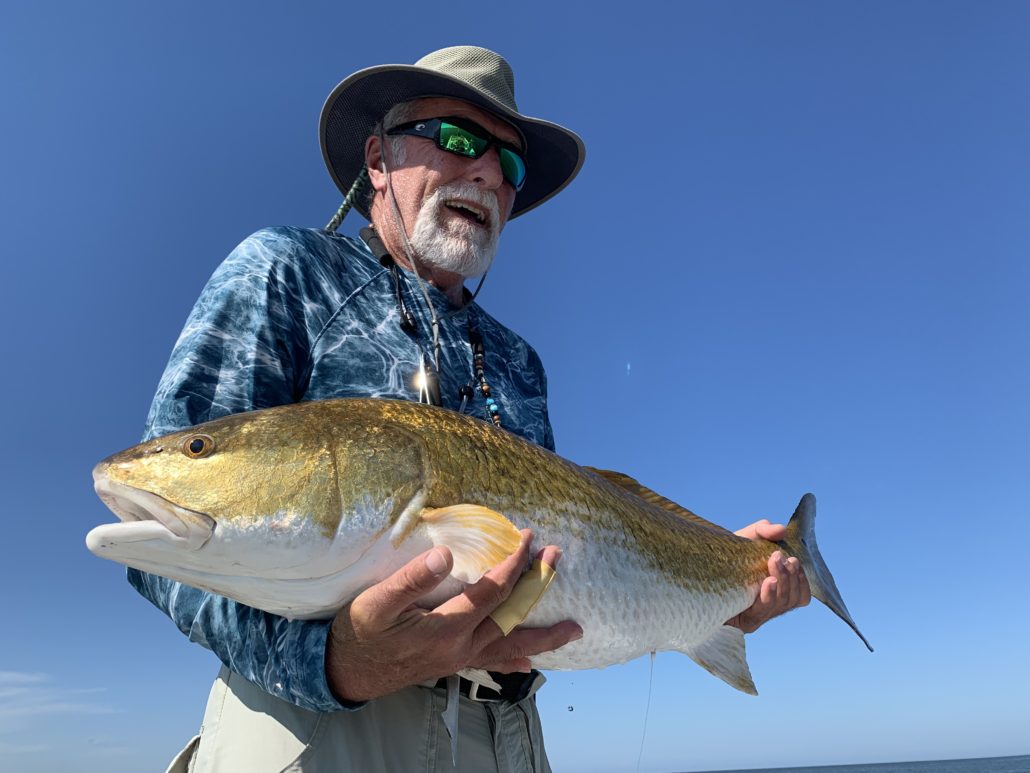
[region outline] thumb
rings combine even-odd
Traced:
[[[758,538],[773,542],[777,542],[785,539],[787,533],[786,528],[783,524],[775,523],[771,523],[766,519],[755,524],[755,531]]]
[[[393,621],[413,603],[437,587],[450,573],[453,563],[452,556],[448,548],[437,546],[417,557],[386,579],[367,589],[357,598],[352,606],[358,605],[372,618],[386,624]]]
[[[753,540],[759,538],[768,539],[767,534],[769,527],[773,526],[768,519],[762,519],[733,532],[738,536]]]

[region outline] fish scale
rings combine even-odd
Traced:
[[[249,605],[291,617],[329,617],[365,588],[383,579],[432,544],[448,545],[455,557],[452,580],[442,586],[455,594],[512,551],[519,540],[515,528],[532,528],[538,544],[558,544],[564,551],[557,578],[525,619],[525,625],[542,626],[573,618],[584,630],[582,639],[531,659],[537,667],[551,669],[595,668],[623,662],[650,651],[679,650],[738,689],[754,693],[740,631],[723,624],[753,603],[774,550],[799,557],[815,595],[858,632],[815,543],[814,498],[806,494],[789,524],[787,538],[780,544],[737,537],[619,473],[582,467],[490,424],[440,408],[410,402],[367,399],[342,399],[301,403],[225,417],[142,444],[103,460],[94,471],[97,491],[124,523],[94,528],[86,543],[98,555],[237,599]]]

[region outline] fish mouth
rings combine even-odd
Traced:
[[[191,551],[200,550],[214,533],[215,521],[208,515],[181,507],[156,494],[111,480],[103,469],[94,470],[94,487],[97,494],[107,507],[120,519],[121,523],[107,524],[94,528],[87,536],[87,547],[95,554],[124,543],[157,540],[171,543],[180,549]]]

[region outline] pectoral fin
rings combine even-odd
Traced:
[[[744,635],[738,628],[724,625],[715,632],[711,637],[700,644],[685,648],[682,651],[711,673],[741,691],[751,695],[758,694],[752,679],[746,659]]]
[[[422,511],[420,519],[424,528],[433,544],[446,546],[451,550],[454,560],[451,576],[465,583],[473,583],[479,580],[488,569],[498,564],[517,550],[521,542],[521,534],[510,521],[502,515],[485,507],[469,504],[461,504],[442,508],[428,508]]]

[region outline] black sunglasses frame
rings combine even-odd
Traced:
[[[513,144],[501,140],[473,121],[457,117],[438,117],[407,122],[394,127],[384,133],[389,136],[400,135],[416,136],[433,140],[440,150],[465,158],[479,158],[493,147],[506,150],[519,159],[525,171],[521,182],[517,184],[505,176],[505,180],[514,187],[517,192],[521,190],[528,175],[528,168],[523,151]],[[444,147],[441,141],[441,129],[444,122],[451,124],[486,142],[486,146],[479,155],[472,156]]]

